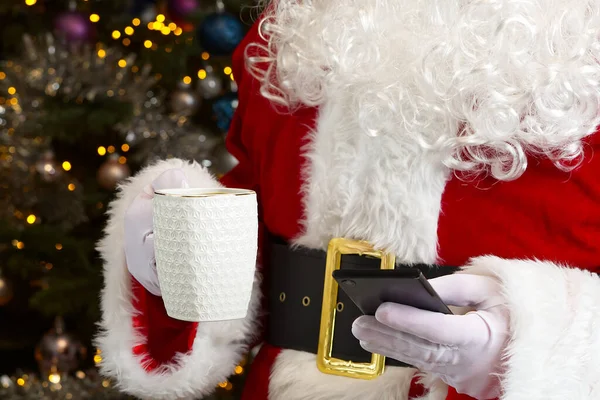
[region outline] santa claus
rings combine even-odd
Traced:
[[[106,234],[99,247],[105,262],[102,329],[97,342],[103,356],[101,368],[123,391],[147,399],[194,399],[208,394],[229,376],[250,345],[262,344],[247,378],[244,400],[395,399],[600,399],[600,280],[593,272],[600,264],[600,157],[594,154],[600,138],[595,132],[600,120],[600,0],[277,0],[265,10],[235,54],[234,74],[239,86],[239,105],[227,138],[228,148],[240,163],[219,181],[196,163],[175,159],[151,165],[124,184],[111,208]],[[195,323],[171,319],[166,315],[153,260],[151,203],[154,189],[184,187],[234,187],[257,191],[262,236],[254,299],[245,320]],[[347,298],[324,299],[336,308],[331,362],[320,336],[328,244],[332,238],[361,242],[395,256],[398,268],[420,268],[446,303],[459,307],[452,316],[433,313],[398,304],[384,303],[374,316],[362,316]],[[351,255],[340,268],[377,268],[378,260]],[[372,352],[386,356],[384,371],[369,366]]]

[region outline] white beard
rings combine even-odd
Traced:
[[[321,106],[329,100],[344,97],[348,115],[357,115],[360,128],[366,135],[409,135],[450,168],[463,171],[488,172],[498,179],[510,180],[519,177],[527,166],[527,153],[537,153],[551,158],[559,168],[575,167],[582,153],[581,139],[593,133],[599,122],[600,42],[600,0],[278,0],[261,30],[268,43],[248,47],[247,53],[250,70],[262,81],[262,94],[278,103],[293,107],[299,105]]]

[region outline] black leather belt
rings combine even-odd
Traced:
[[[325,251],[291,247],[281,240],[272,239],[270,243],[269,271],[267,275],[268,295],[268,306],[267,343],[277,347],[297,350],[317,354],[318,348],[326,257]],[[355,319],[362,315],[360,311],[341,289],[337,301],[343,305],[338,307],[333,344],[332,357],[359,362],[370,362],[371,354],[362,349],[358,340],[351,334],[351,326]],[[355,255],[342,255],[341,269],[379,269],[380,259]],[[419,268],[427,279],[453,273],[456,268],[425,265],[397,265],[396,268]],[[408,366],[395,360],[387,358],[385,364],[395,366]]]

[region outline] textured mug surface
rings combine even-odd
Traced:
[[[154,240],[157,270],[161,291],[167,314],[172,318],[188,321],[215,321],[242,318],[247,314],[255,274],[258,239],[257,201],[255,192],[241,189],[187,189],[156,190],[153,202]]]

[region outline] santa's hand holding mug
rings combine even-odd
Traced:
[[[245,318],[250,303],[255,271],[258,241],[258,227],[256,195],[253,191],[227,188],[191,188],[183,170],[174,168],[161,174],[136,197],[126,213],[124,248],[129,272],[147,290],[154,295],[162,296],[167,314],[173,318],[184,321],[220,321]]]

